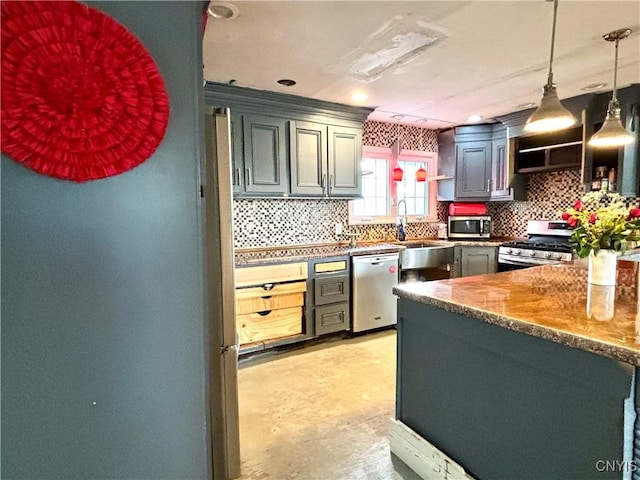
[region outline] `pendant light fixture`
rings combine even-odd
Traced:
[[[396,138],[391,145],[392,160],[395,166],[392,171],[392,180],[396,182],[402,181],[404,174],[403,169],[399,166],[398,161],[402,147],[402,142],[400,134],[400,128],[399,121],[405,116],[401,115],[395,115],[391,118],[397,119],[396,126]]]
[[[554,0],[554,6],[553,21],[549,67],[547,82],[543,89],[543,95],[539,106],[527,120],[524,127],[525,131],[538,133],[559,130],[570,127],[576,123],[574,116],[566,109],[562,105],[558,97],[555,84],[553,82],[553,75],[552,66],[554,53],[554,49],[556,25],[558,0]]]
[[[620,40],[628,37],[632,29],[624,28],[603,35],[604,40],[615,43],[614,77],[612,98],[608,105],[606,118],[602,126],[598,132],[594,134],[588,142],[590,146],[598,148],[610,148],[622,146],[634,142],[634,136],[624,128],[621,122],[621,111],[617,96],[617,75],[618,53],[618,45]]]
[[[427,172],[424,167],[424,162],[416,172],[415,174],[417,183],[418,182],[425,182],[427,177]],[[420,139],[420,151],[423,151],[423,139],[424,129],[419,129]]]

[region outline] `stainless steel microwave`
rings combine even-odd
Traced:
[[[448,216],[448,237],[451,238],[467,239],[490,238],[491,234],[491,216]]]

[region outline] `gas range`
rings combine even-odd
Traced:
[[[560,221],[538,220],[529,220],[527,228],[527,240],[508,242],[499,245],[498,262],[502,270],[517,268],[524,268],[532,266],[554,264],[569,262],[573,259],[574,246],[569,240],[571,229],[566,222]]]

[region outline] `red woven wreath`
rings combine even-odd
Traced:
[[[107,177],[124,172],[138,165],[151,156],[163,139],[168,124],[169,102],[164,83],[153,59],[139,40],[122,25],[100,11],[74,1],[1,1],[1,150],[23,166],[45,175],[79,182]]]

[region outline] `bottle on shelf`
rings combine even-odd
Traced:
[[[614,167],[609,171],[608,176],[608,190],[609,192],[613,192],[617,191],[617,173]]]
[[[592,181],[591,190],[596,191],[603,189],[603,180],[607,174],[607,167],[605,166],[603,167],[597,167],[595,176]],[[608,177],[607,179],[607,187],[608,185]]]

